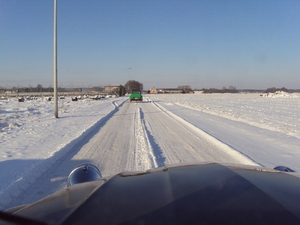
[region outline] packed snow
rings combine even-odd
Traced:
[[[103,176],[110,176],[126,170],[144,170],[176,163],[187,163],[199,161],[214,161],[224,163],[235,163],[247,165],[254,165],[272,168],[279,165],[284,165],[300,172],[300,98],[300,94],[279,93],[266,95],[258,94],[196,94],[171,94],[145,95],[143,103],[129,103],[128,96],[117,98],[92,99],[87,97],[78,101],[72,101],[70,97],[65,99],[59,99],[59,118],[54,118],[53,107],[53,102],[45,98],[27,99],[23,102],[19,102],[17,98],[3,98],[0,102],[0,140],[1,144],[0,159],[0,209],[6,209],[18,205],[31,203],[56,191],[66,187],[67,177],[73,168],[82,163],[93,163],[99,168]]]

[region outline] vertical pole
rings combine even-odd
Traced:
[[[123,74],[123,78],[122,83],[125,87],[124,80],[124,72],[127,70],[133,69],[131,68],[126,68],[128,69],[124,69]]]
[[[54,115],[57,119],[58,117],[58,104],[57,87],[57,52],[57,0],[54,0],[54,69],[53,67],[54,73]]]

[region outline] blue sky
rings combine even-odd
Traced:
[[[144,89],[155,87],[176,87],[180,85],[189,85],[193,88],[220,88],[232,85],[239,89],[255,88],[262,89],[273,87],[300,88],[300,0],[292,0],[179,0],[58,0],[58,82],[61,87],[120,85],[125,80],[136,80],[144,84]],[[53,0],[0,0],[0,86],[4,87],[36,85],[41,84],[46,87],[53,86]]]

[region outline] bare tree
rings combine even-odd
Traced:
[[[42,92],[43,90],[43,88],[41,84],[38,84],[36,88],[37,93],[38,92]]]
[[[138,90],[142,91],[143,89],[143,84],[137,81],[133,80],[129,80],[125,85],[126,90],[128,93],[132,90]]]
[[[230,87],[229,85],[229,90],[236,90],[236,87],[235,87],[231,85]]]
[[[190,85],[181,85],[183,86],[178,86],[178,89],[182,89],[184,93],[185,92],[189,92],[193,90],[192,89]]]

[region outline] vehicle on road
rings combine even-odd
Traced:
[[[138,102],[142,102],[143,98],[143,97],[140,90],[132,90],[130,93],[130,102],[135,102],[133,101]]]
[[[273,169],[268,169],[263,167],[229,164],[207,163],[195,163],[193,164],[184,164],[170,165],[145,171],[124,172],[108,178],[102,178],[99,170],[90,164],[80,165],[71,172],[68,178],[70,186],[64,190],[59,191],[35,203],[10,209],[0,214],[0,219],[21,224],[36,222],[35,224],[300,224],[300,175],[287,167],[280,166]]]

